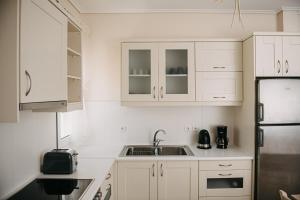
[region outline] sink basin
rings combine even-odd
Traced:
[[[130,146],[125,146],[121,154],[122,157],[131,156],[193,156],[193,154],[188,146],[159,146],[156,148],[152,146],[148,145],[128,145]]]

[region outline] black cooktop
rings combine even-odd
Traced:
[[[90,183],[91,183],[92,179],[36,179],[30,183],[17,193],[7,200],[78,200],[82,195],[87,188]]]

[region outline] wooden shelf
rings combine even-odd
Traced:
[[[166,74],[166,77],[187,77],[187,74]]]
[[[151,75],[149,74],[130,74],[129,77],[151,77]]]
[[[81,80],[81,77],[71,75],[67,75],[68,78],[72,79]]]
[[[78,52],[68,47],[67,50],[68,51],[68,55],[75,56],[80,56],[82,55]]]

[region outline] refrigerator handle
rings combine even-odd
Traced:
[[[264,121],[264,104],[262,103],[258,103],[258,113],[257,111],[258,115],[258,122]]]
[[[258,130],[258,147],[263,147],[264,145],[264,130],[260,128]]]

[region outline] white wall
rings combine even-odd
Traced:
[[[1,123],[0,126],[0,199],[4,198],[4,196],[12,192],[15,192],[16,189],[38,175],[40,170],[40,157],[44,151],[55,148],[55,114],[43,113],[33,113],[29,111],[20,113],[20,123]]]
[[[158,107],[140,108],[124,107],[120,106],[121,49],[120,42],[127,39],[142,38],[244,38],[254,31],[276,31],[276,14],[247,14],[243,15],[245,30],[236,22],[232,28],[230,27],[232,16],[231,14],[211,14],[189,13],[145,13],[143,14],[84,14],[83,19],[88,26],[90,31],[89,36],[85,41],[85,55],[84,59],[85,81],[84,90],[86,113],[78,116],[72,120],[80,122],[83,120],[82,115],[87,117],[85,125],[88,129],[80,131],[73,137],[75,145],[92,146],[97,146],[118,144],[149,143],[151,142],[154,129],[163,128],[167,130],[168,134],[162,137],[168,141],[164,143],[172,144],[176,143],[187,144],[196,143],[196,134],[191,130],[188,134],[184,127],[204,129],[209,129],[214,136],[216,126],[224,124],[229,126],[230,139],[232,143],[234,139],[233,130],[235,109],[228,107]],[[127,127],[127,131],[120,130],[122,126]]]

